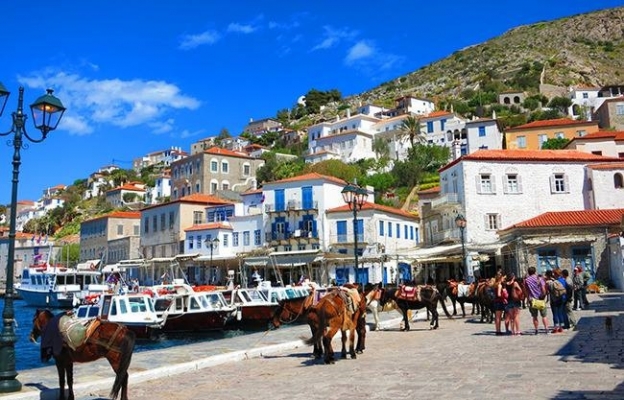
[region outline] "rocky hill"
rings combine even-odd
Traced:
[[[423,67],[409,74],[385,83],[376,88],[347,99],[350,104],[365,103],[391,103],[392,99],[405,95],[423,96],[437,101],[459,97],[466,90],[478,88],[494,81],[501,90],[522,90],[537,93],[540,84],[560,87],[564,90],[573,85],[599,86],[624,83],[624,6],[555,20],[517,27],[489,41],[460,50],[446,58]],[[531,71],[534,75],[531,83]]]

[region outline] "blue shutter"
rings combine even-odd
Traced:
[[[302,190],[302,203],[303,201],[302,208],[305,209],[312,209],[313,207],[313,194],[312,187],[303,187]]]
[[[277,211],[281,211],[285,210],[285,196],[284,189],[279,189],[275,190],[275,210]]]

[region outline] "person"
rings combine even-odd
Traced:
[[[546,334],[549,333],[547,314],[547,309],[545,308],[539,310],[533,307],[532,299],[542,300],[546,299],[547,291],[544,280],[536,273],[536,269],[533,265],[528,268],[528,276],[524,278],[525,292],[527,293],[529,309],[530,314],[531,314],[536,336],[539,332],[539,328],[538,313],[541,317],[543,326]]]
[[[493,307],[495,314],[495,335],[501,335],[505,334],[501,331],[501,325],[503,312],[507,303],[508,294],[505,287],[503,283],[504,277],[502,274],[496,274],[495,279],[493,286],[495,292],[495,296],[493,302]]]
[[[577,264],[574,269],[574,275],[572,279],[573,283],[573,293],[574,297],[573,310],[582,310],[582,299],[581,292],[583,285],[583,279],[581,274],[582,268],[580,264]]]
[[[564,329],[575,329],[577,322],[576,317],[574,313],[572,305],[573,305],[574,290],[573,279],[569,276],[569,272],[566,268],[561,271],[562,276],[565,281],[566,285],[566,300],[564,304],[564,310],[565,318]]]
[[[550,300],[551,308],[553,315],[553,328],[552,333],[562,333],[564,324],[564,312],[565,294],[557,296],[556,286],[555,281],[558,281],[564,285],[565,285],[565,279],[563,283],[559,280],[560,276],[560,270],[558,269],[546,271],[545,275],[546,277],[546,284]]]
[[[591,278],[591,275],[587,269],[583,270],[583,269],[580,265],[579,267],[580,269],[583,282],[583,285],[581,289],[581,300],[582,298],[584,308],[586,308],[589,306],[589,302],[587,298],[587,289],[589,282]]]
[[[505,285],[508,295],[508,303],[505,309],[505,326],[510,328],[510,333],[515,336],[521,335],[520,324],[520,311],[522,295],[522,289],[517,281],[514,273],[509,273],[506,277]]]

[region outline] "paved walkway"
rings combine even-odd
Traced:
[[[524,336],[494,336],[493,325],[479,323],[469,317],[449,320],[441,314],[439,331],[429,331],[426,322],[414,322],[410,332],[398,331],[397,312],[382,313],[387,330],[368,333],[366,351],[355,360],[338,360],[335,365],[324,365],[310,357],[311,349],[303,345],[300,338],[309,336],[308,326],[298,326],[217,341],[135,354],[132,361],[129,394],[131,399],[305,399],[355,397],[378,399],[561,399],[624,399],[624,295],[619,292],[590,296],[590,309],[577,312],[579,319],[578,330],[548,335],[534,335],[528,310],[521,311]],[[113,373],[104,360],[92,363],[77,365],[75,369],[75,391],[79,400],[105,399],[112,385]],[[4,395],[0,399],[53,399],[56,395],[56,373],[54,366],[21,372],[18,378],[25,388],[19,393]],[[604,322],[610,316],[613,325],[609,328]]]

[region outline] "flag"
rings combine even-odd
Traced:
[[[41,236],[40,234],[36,241],[38,245],[41,241]]]
[[[35,241],[35,237],[37,236],[33,235],[31,239],[31,242],[34,242]]]

